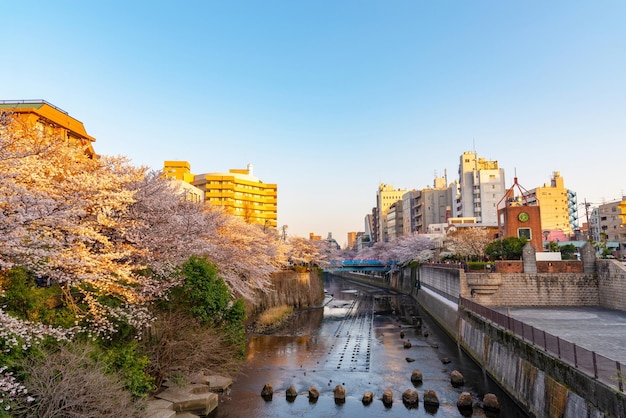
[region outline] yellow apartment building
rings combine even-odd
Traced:
[[[246,169],[231,169],[227,172],[215,172],[196,175],[191,174],[190,165],[187,161],[164,161],[164,173],[166,177],[187,182],[201,190],[204,194],[204,201],[210,204],[223,207],[231,214],[244,218],[247,222],[261,225],[265,228],[277,228],[277,185],[263,182],[253,175],[253,165],[248,165]]]
[[[405,189],[395,189],[393,185],[381,183],[378,188],[376,198],[378,214],[378,235],[376,241],[383,242],[389,241],[389,236],[387,214],[392,204],[402,200],[404,195],[408,191]]]
[[[568,191],[564,185],[564,180],[559,171],[554,171],[550,184],[545,183],[543,187],[539,187],[532,189],[527,197],[530,205],[535,204],[541,208],[540,214],[541,224],[542,231],[562,231],[565,236],[569,237],[573,232],[570,221],[569,206],[569,198]]]
[[[92,158],[96,155],[94,151],[92,143],[95,142],[95,138],[86,133],[83,123],[72,117],[65,111],[43,100],[0,100],[0,114],[7,115],[23,125],[25,129],[33,129],[56,138],[65,140],[84,149],[87,156]]]

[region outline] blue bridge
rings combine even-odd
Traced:
[[[396,262],[391,262],[386,264],[378,260],[344,260],[340,261],[333,261],[324,270],[329,272],[352,271],[386,272],[392,269],[396,264]]]

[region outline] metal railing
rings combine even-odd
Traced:
[[[0,104],[15,104],[13,105],[22,104],[46,104],[65,114],[69,115],[68,112],[44,100],[40,99],[24,99],[20,100],[0,100]]]
[[[626,366],[618,361],[613,360],[565,340],[506,315],[465,298],[459,298],[459,305],[513,333],[530,343],[541,348],[551,355],[565,362],[586,374],[612,387],[618,388],[622,392],[624,392],[625,377],[622,370],[626,371]]]

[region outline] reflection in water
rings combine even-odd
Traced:
[[[338,279],[325,280],[325,287],[329,296],[322,307],[300,311],[288,326],[272,335],[250,335],[246,363],[228,395],[223,395],[219,406],[211,417],[274,417],[279,416],[360,417],[457,417],[462,415],[456,406],[459,394],[464,391],[471,392],[476,402],[487,392],[497,393],[502,409],[498,417],[525,417],[526,415],[489,380],[428,317],[423,317],[416,302],[408,297]],[[402,405],[402,392],[417,388],[421,399],[424,390],[431,389],[435,391],[441,403],[438,408],[426,407],[421,402],[415,410]],[[450,383],[450,372],[456,369],[464,374],[466,385],[454,389]],[[272,384],[275,392],[271,401],[266,401],[260,396],[261,390],[266,383]],[[333,391],[338,384],[346,389],[345,403],[335,403]],[[412,385],[410,378],[414,369],[421,370],[424,377],[422,385]],[[394,403],[387,408],[382,401],[384,389],[392,389]],[[315,402],[309,402],[308,391],[312,385],[320,391],[319,399]],[[374,401],[366,407],[361,401],[364,394],[369,391],[374,392]],[[293,384],[299,396],[287,400],[286,391]],[[469,416],[486,416],[482,410],[474,409]],[[443,357],[450,359],[450,364],[442,364]],[[405,348],[405,342],[410,342],[410,348]]]

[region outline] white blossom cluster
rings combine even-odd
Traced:
[[[78,327],[69,328],[53,327],[39,323],[21,320],[13,317],[9,315],[0,308],[0,340],[4,345],[6,350],[17,348],[24,350],[30,349],[32,345],[42,341],[47,337],[51,337],[58,341],[70,341],[81,329]]]
[[[16,349],[25,351],[30,349],[33,345],[38,343],[49,337],[53,338],[58,341],[70,341],[80,330],[80,328],[74,327],[70,329],[57,327],[52,327],[37,323],[20,320],[9,315],[0,308],[0,345],[6,353]],[[27,396],[27,401],[30,402],[34,399],[27,395],[27,389],[17,381],[13,373],[5,365],[0,368],[0,403],[4,404],[6,410],[10,409],[10,401],[15,400],[19,396]]]
[[[11,402],[15,400],[19,397],[24,397],[27,402],[32,402],[35,400],[32,396],[28,396],[28,389],[17,380],[12,372],[8,371],[6,366],[2,366],[0,369],[0,407],[6,411],[11,410]]]

